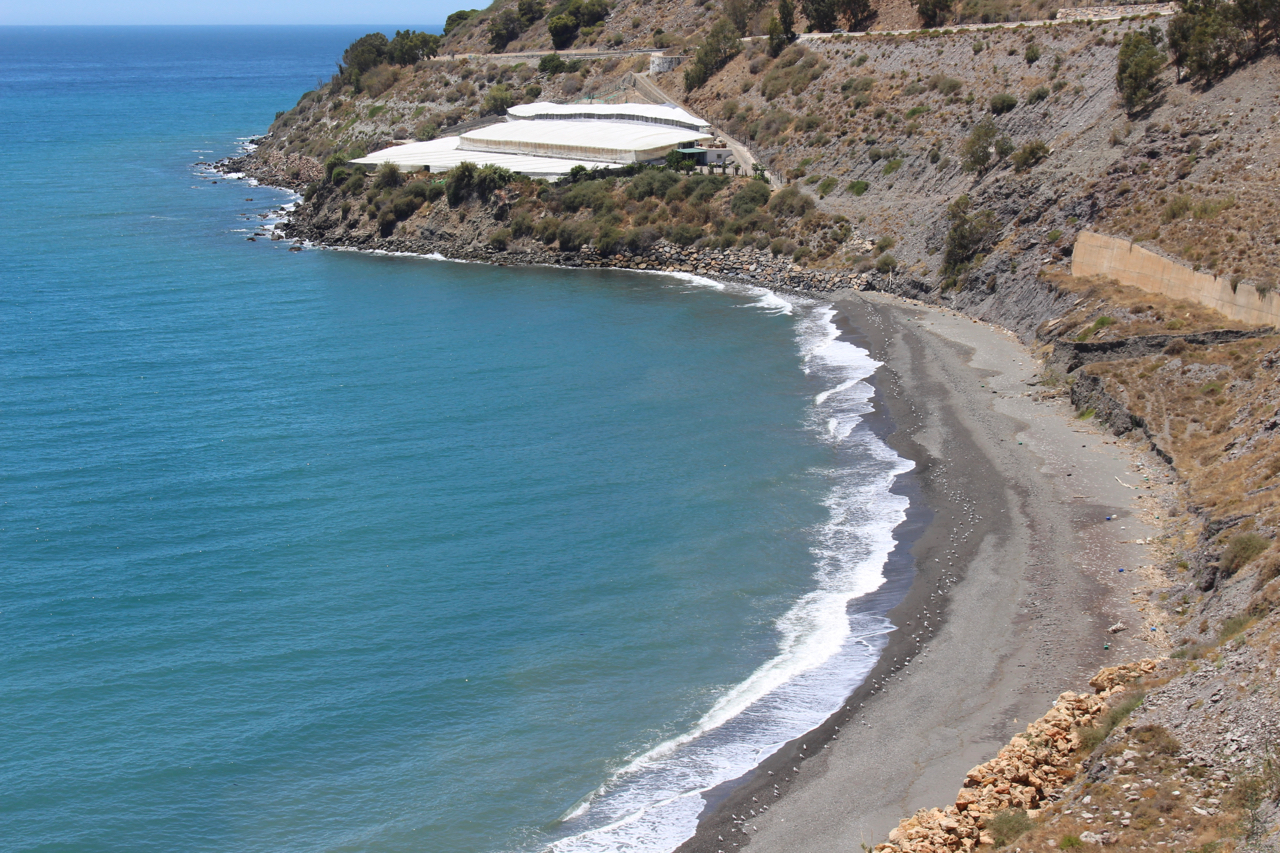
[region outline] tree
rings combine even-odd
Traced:
[[[685,169],[693,164],[693,160],[686,155],[682,154],[676,149],[672,149],[665,155],[665,161],[667,168],[673,171],[679,171]]]
[[[795,29],[795,8],[792,0],[779,0],[777,17],[782,28],[783,35],[788,42],[795,40],[796,36]]]
[[[703,85],[741,50],[741,42],[733,25],[728,19],[722,18],[712,28],[699,48],[684,75],[685,91],[691,91]]]
[[[434,57],[438,53],[440,40],[439,36],[423,32],[417,32],[410,30],[396,32],[388,47],[388,59],[392,64],[401,65],[413,65],[421,59]]]
[[[577,36],[579,25],[578,20],[572,15],[566,13],[550,17],[547,23],[553,46],[557,49],[563,49],[569,47]]]
[[[491,18],[488,25],[489,41],[491,48],[496,52],[502,52],[508,44],[518,38],[523,31],[524,25],[519,14],[511,8],[507,8]]]
[[[545,6],[542,0],[519,0],[517,7],[517,11],[520,19],[525,29],[545,16]]]
[[[390,42],[383,33],[370,33],[354,41],[343,53],[342,62],[350,71],[357,75],[362,74],[370,69],[387,61]]]
[[[1116,82],[1127,110],[1132,114],[1147,107],[1156,91],[1159,73],[1164,65],[1164,55],[1145,33],[1135,31],[1125,34],[1119,53]]]
[[[725,0],[723,5],[725,17],[729,19],[740,36],[746,35],[755,7],[753,0]]]
[[[949,16],[952,8],[952,0],[916,0],[916,9],[921,18],[924,27],[929,28],[936,27],[944,23]]]
[[[1006,156],[1012,145],[1007,135],[1001,136],[995,123],[990,117],[986,117],[975,125],[973,129],[962,145],[960,151],[963,170],[967,172],[986,170],[992,163],[994,158]]]
[[[1169,48],[1180,79],[1182,67],[1186,68],[1191,78],[1207,85],[1227,74],[1238,58],[1246,53],[1246,35],[1238,23],[1240,12],[1236,5],[1215,0],[1183,0],[1181,11],[1172,18],[1168,27]]]
[[[787,40],[781,23],[776,15],[770,18],[767,29],[768,47],[768,52],[770,56],[776,58],[786,46]]]
[[[450,33],[463,23],[478,14],[479,10],[471,9],[473,10],[458,10],[448,15],[443,30],[443,35],[447,37]]]
[[[800,7],[811,26],[811,30],[821,32],[829,32],[834,29],[840,10],[840,0],[800,0]]]
[[[978,254],[990,248],[999,236],[1000,224],[991,210],[973,212],[970,198],[963,194],[948,207],[948,217],[952,224],[945,241],[942,271],[948,282],[954,285],[959,275],[963,273]]]
[[[838,0],[838,10],[846,25],[851,30],[860,29],[863,23],[873,16],[870,0]]]
[[[1241,27],[1249,33],[1251,40],[1249,54],[1251,58],[1257,56],[1266,44],[1280,37],[1280,0],[1236,0],[1238,19]]]

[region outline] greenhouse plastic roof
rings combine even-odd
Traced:
[[[710,126],[708,122],[675,105],[629,104],[556,104],[548,101],[514,106],[508,110],[508,115],[520,119],[554,119],[632,121],[679,126],[702,132],[709,131]]]
[[[673,148],[711,138],[708,134],[681,127],[597,119],[543,121],[517,120],[476,129],[462,135],[459,148],[471,150],[620,163],[641,162],[662,157]]]
[[[501,152],[485,152],[459,148],[460,137],[448,137],[426,142],[415,142],[394,146],[352,161],[358,164],[377,166],[388,161],[404,169],[419,169],[427,166],[434,172],[444,172],[465,161],[483,165],[496,165],[531,177],[558,178],[567,174],[574,167],[579,165],[589,168],[607,168],[617,165],[608,162],[524,155]]]

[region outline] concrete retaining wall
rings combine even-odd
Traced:
[[[1260,296],[1252,284],[1241,283],[1233,290],[1229,279],[1199,273],[1122,239],[1080,231],[1072,255],[1072,276],[1100,275],[1115,279],[1122,284],[1181,300],[1203,304],[1234,320],[1261,325],[1280,323],[1280,294],[1273,292]]]
[[[683,62],[686,57],[680,56],[655,55],[650,55],[650,63],[649,68],[652,75],[670,72]]]

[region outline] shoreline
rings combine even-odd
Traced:
[[[1149,537],[1154,531],[1137,525],[1127,509],[1133,494],[1110,479],[1127,467],[1129,453],[1095,429],[1078,428],[1063,401],[1059,412],[1026,396],[1025,383],[1036,374],[1036,360],[1009,335],[954,312],[879,294],[844,293],[835,302],[845,334],[883,364],[873,378],[878,425],[892,430],[883,438],[897,453],[917,463],[912,476],[931,517],[921,530],[905,530],[890,558],[906,558],[917,568],[907,592],[888,614],[896,626],[876,666],[840,709],[822,725],[785,746],[736,783],[701,817],[698,832],[677,849],[682,853],[750,848],[763,851],[818,849],[858,851],[883,840],[898,822],[920,808],[950,803],[969,769],[994,755],[1013,733],[1045,711],[1062,689],[1082,688],[1096,668],[1139,657],[1146,646],[1133,633],[1113,635],[1106,630],[1114,619],[1140,624],[1115,577],[1097,571],[1097,556],[1108,566],[1137,567],[1146,550],[1122,539]],[[1071,556],[1081,539],[1091,548],[1093,571],[1072,571]],[[1018,369],[1002,371],[993,358],[1011,358]],[[1064,433],[1084,432],[1079,450]],[[948,325],[943,335],[923,328],[928,323]],[[1065,606],[1084,614],[1068,619],[1058,612]],[[1045,509],[1065,510],[1062,518],[1045,518]],[[998,353],[977,350],[1004,342]]]
[[[846,766],[853,734],[878,728],[866,719],[879,708],[893,704],[898,692],[888,689],[916,657],[923,661],[955,614],[946,611],[954,595],[935,596],[964,588],[964,568],[978,556],[978,538],[1009,536],[1011,528],[996,526],[994,517],[975,523],[976,502],[966,503],[949,490],[946,474],[955,454],[950,443],[947,456],[933,453],[920,442],[919,377],[905,376],[892,353],[894,332],[906,328],[912,311],[950,318],[962,326],[979,322],[954,310],[877,292],[851,288],[829,273],[817,288],[737,276],[713,269],[643,268],[594,257],[587,263],[551,263],[541,258],[453,257],[447,245],[434,248],[335,245],[289,236],[290,242],[308,247],[489,264],[612,269],[704,278],[721,284],[754,287],[831,303],[841,338],[866,350],[883,365],[867,381],[874,387],[873,409],[863,417],[878,437],[916,467],[898,477],[890,491],[910,497],[906,518],[894,531],[895,545],[886,561],[883,586],[851,604],[851,613],[876,611],[895,624],[881,655],[862,683],[824,723],[787,744],[743,776],[708,790],[695,834],[677,847],[678,853],[698,853],[746,847],[790,853],[797,845],[823,844],[837,850],[858,851],[883,839],[899,821],[921,807],[949,803],[968,769],[995,754],[1019,725],[1042,714],[1061,690],[1082,686],[1097,667],[1138,657],[1146,645],[1104,634],[1111,615],[1124,608],[1119,597],[1094,588],[1088,596],[1095,646],[1111,641],[1109,657],[1092,657],[1067,679],[1059,678],[1036,694],[1018,689],[999,717],[972,714],[963,750],[949,753],[951,768],[916,761],[910,751],[877,759],[880,769],[891,772],[913,765],[917,772],[908,784],[860,786],[831,764]],[[842,806],[823,807],[835,796],[852,792],[879,794],[867,817],[849,819],[829,813],[848,811]],[[1038,373],[1036,359],[1006,331],[996,332],[983,325],[988,335],[1005,335],[1031,373]],[[898,741],[915,745],[929,731],[898,723]],[[1093,507],[1095,518],[1124,513],[1112,487],[1113,508]],[[1063,427],[1071,424],[1065,411],[1054,415]],[[944,694],[938,704],[954,704],[958,697]],[[990,663],[1005,664],[1011,655],[997,655]],[[287,229],[291,223],[286,212],[278,227]],[[1095,429],[1093,445],[1107,441]],[[961,360],[977,377],[982,369]],[[981,457],[980,449],[969,446],[967,453]],[[964,537],[954,536],[963,526],[968,528]]]

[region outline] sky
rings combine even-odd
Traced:
[[[353,0],[195,0],[41,0],[0,0],[0,25],[92,25],[291,24],[348,24],[417,27],[442,24],[449,13],[460,8],[482,8],[489,4],[484,0],[468,4],[465,0],[379,0],[375,5]]]

